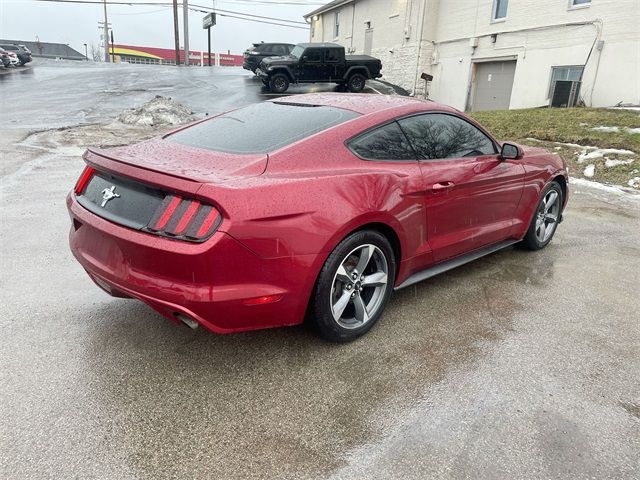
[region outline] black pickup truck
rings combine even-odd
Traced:
[[[334,83],[346,85],[351,92],[360,92],[364,87],[367,79],[380,78],[382,65],[379,59],[365,55],[353,55],[345,56],[344,47],[333,43],[302,43],[296,45],[289,55],[283,56],[269,57],[262,60],[255,73],[259,76],[264,84],[274,93],[282,93],[286,91],[291,83]]]

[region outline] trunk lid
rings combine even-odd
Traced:
[[[89,149],[89,152],[114,161],[176,177],[198,182],[220,184],[230,182],[234,180],[257,176],[261,175],[265,171],[269,155],[263,153],[251,154],[236,154],[200,149],[157,138],[134,145],[107,149]]]

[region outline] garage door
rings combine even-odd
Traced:
[[[473,97],[472,111],[492,110],[508,109],[509,107],[516,65],[517,61],[502,61],[496,62],[476,63],[475,89]]]

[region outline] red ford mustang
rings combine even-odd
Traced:
[[[567,169],[559,156],[498,141],[471,119],[455,109],[434,103],[398,96],[338,94],[308,94],[259,103],[192,124],[164,136],[132,146],[101,150],[89,149],[84,156],[87,166],[66,201],[72,218],[70,241],[72,252],[97,285],[113,296],[137,298],[172,320],[218,333],[299,324],[307,315],[322,336],[330,340],[347,341],[366,333],[382,314],[392,292],[520,241],[531,249],[541,249],[551,241],[567,201]]]

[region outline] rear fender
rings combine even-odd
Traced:
[[[343,77],[344,80],[347,80],[352,74],[357,73],[363,74],[367,79],[371,78],[370,72],[366,66],[353,66],[348,69],[345,73]]]

